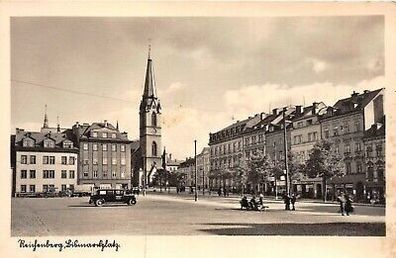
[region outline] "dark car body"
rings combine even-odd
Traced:
[[[126,190],[120,189],[97,189],[91,196],[89,202],[91,204],[95,204],[95,206],[101,206],[106,203],[113,203],[117,202],[120,203],[125,203],[129,205],[135,205],[137,201],[135,195]]]

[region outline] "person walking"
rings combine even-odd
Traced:
[[[219,187],[218,190],[218,196],[220,197],[222,192],[221,187]]]
[[[345,194],[342,192],[338,197],[337,199],[340,205],[340,211],[342,216],[344,216],[345,208],[346,199],[345,198]]]
[[[349,216],[349,213],[352,212],[353,212],[352,201],[351,197],[348,195],[346,195],[345,198],[345,211],[347,216]]]
[[[295,209],[296,195],[293,193],[291,197],[292,210],[296,210]]]
[[[285,193],[287,192],[284,192],[283,197],[285,205],[285,210],[290,210],[290,196]]]

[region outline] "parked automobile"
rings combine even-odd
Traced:
[[[120,189],[97,189],[91,196],[89,200],[89,203],[94,205],[98,207],[102,206],[106,203],[113,203],[117,202],[120,203],[125,203],[128,205],[135,205],[137,202],[135,195],[131,192],[126,190]]]

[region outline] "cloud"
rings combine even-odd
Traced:
[[[312,70],[316,73],[320,73],[327,69],[328,65],[326,62],[316,59],[312,59],[308,61],[310,62],[312,66]]]

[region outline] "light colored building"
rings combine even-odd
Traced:
[[[385,170],[386,166],[385,161],[385,141],[386,143],[385,134],[385,118],[381,123],[377,123],[373,125],[370,129],[366,130],[363,138],[365,154],[364,156],[366,169],[366,181],[364,187],[364,191],[367,201],[372,202],[376,202],[385,203]]]
[[[334,146],[334,151],[342,155],[344,159],[346,176],[342,177],[334,177],[330,182],[330,190],[334,196],[340,191],[344,189],[350,193],[354,194],[356,201],[365,200],[365,190],[366,174],[364,160],[364,145],[363,140],[364,132],[370,128],[372,124],[380,123],[384,115],[384,88],[372,91],[365,91],[361,94],[355,92],[348,98],[337,101],[334,107],[329,107],[326,114],[320,120],[323,139],[333,142]]]
[[[210,148],[208,147],[204,147],[201,152],[202,153],[197,154],[197,179],[198,189],[208,189],[209,185],[209,181],[210,163]]]
[[[74,144],[71,137],[72,135],[70,130],[59,133],[52,133],[32,132],[17,128],[16,133],[12,138],[12,151],[13,183],[13,194],[19,195],[40,193],[52,191],[56,192],[63,191],[67,189],[74,189],[77,183],[78,148]]]
[[[180,163],[180,164],[176,172],[182,175],[183,175],[183,177],[180,187],[194,187],[195,185],[195,159],[193,158],[186,158],[186,160]]]
[[[106,121],[89,124],[87,123],[80,124],[77,122],[72,128],[79,150],[78,184],[83,185],[87,188],[93,187],[104,188],[131,188],[131,141],[129,141],[126,132],[120,132],[118,128],[118,122],[116,127]]]

